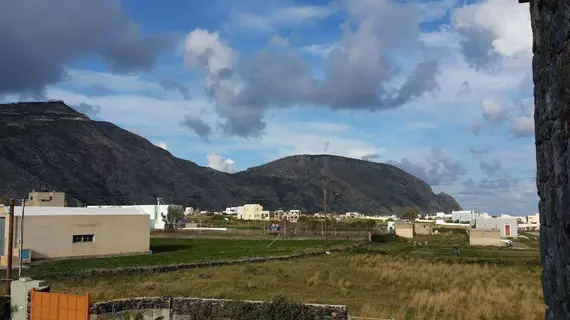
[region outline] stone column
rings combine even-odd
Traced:
[[[530,0],[531,21],[534,36],[533,47],[533,71],[535,106],[535,122],[537,173],[537,185],[539,198],[541,258],[544,268],[542,275],[542,280],[545,302],[547,306],[545,319],[570,319],[570,189],[568,173],[569,159],[567,151],[570,137],[570,0]]]

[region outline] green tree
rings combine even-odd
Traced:
[[[166,215],[162,214],[162,219],[165,225],[165,229],[170,230],[176,229],[184,220],[184,211],[182,207],[180,206],[174,206],[172,205],[168,207]]]
[[[407,207],[403,212],[401,216],[402,219],[413,220],[415,220],[419,215],[419,211],[417,208],[413,207]]]

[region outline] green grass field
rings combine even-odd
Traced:
[[[527,249],[468,247],[466,234],[449,234],[416,238],[415,242],[397,238],[385,243],[372,243],[348,252],[293,260],[192,269],[146,275],[133,275],[99,276],[95,274],[84,277],[47,277],[53,292],[80,294],[90,291],[93,301],[142,296],[179,296],[263,300],[279,295],[308,303],[346,304],[352,316],[376,318],[413,319],[514,319],[530,320],[540,318],[545,313],[540,278],[539,251],[535,246]],[[323,240],[279,240],[267,249],[268,240],[256,240],[156,238],[151,241],[152,255],[53,261],[31,267],[38,276],[52,273],[99,268],[163,265],[202,261],[289,254],[309,250],[323,248]],[[329,245],[341,245],[345,241],[329,241]],[[455,254],[454,245],[459,247],[459,255]]]
[[[249,257],[280,256],[304,251],[324,248],[324,242],[319,240],[277,240],[271,246],[267,247],[271,242],[267,240],[242,240],[208,239],[160,238],[151,238],[151,248],[153,254],[124,256],[90,259],[73,259],[48,261],[33,265],[25,272],[29,274],[42,274],[56,272],[92,269],[99,268],[112,268],[159,265],[170,265],[193,262],[245,258]],[[344,245],[344,241],[328,241],[328,246]]]

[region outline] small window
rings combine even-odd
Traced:
[[[31,196],[30,195],[29,200],[33,200],[33,196]]]
[[[92,234],[88,234],[90,235],[73,235],[73,243],[81,243],[94,242],[94,235]]]
[[[489,238],[490,236],[490,232],[486,232],[488,231],[484,232],[484,236],[485,238]]]
[[[51,196],[49,196],[49,200],[47,201],[52,201],[53,199],[53,197]]]

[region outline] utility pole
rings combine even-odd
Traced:
[[[10,199],[10,207],[8,223],[8,232],[9,230],[8,237],[9,235],[8,244],[8,253],[7,257],[8,259],[7,263],[6,276],[6,284],[8,296],[11,292],[12,268],[13,266],[13,250],[14,244],[13,246],[14,234],[13,236],[14,229],[13,225],[14,215],[14,208],[15,204],[14,199]]]
[[[18,276],[21,277],[22,271],[22,261],[23,244],[24,234],[24,211],[25,207],[26,199],[22,199],[22,211],[20,221],[20,225],[19,254],[19,269],[18,267],[19,272]]]
[[[328,238],[327,227],[328,223],[327,222],[327,203],[326,201],[327,191],[325,186],[324,191],[323,203],[324,205],[324,212],[325,220],[324,224],[325,238],[325,247],[327,244]]]

